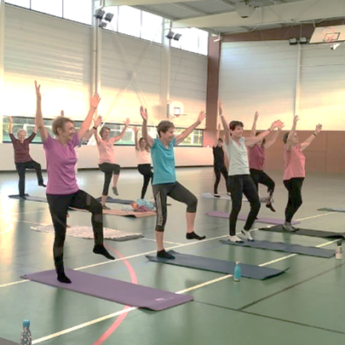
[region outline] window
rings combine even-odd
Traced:
[[[11,4],[26,8],[30,8],[30,0],[7,0],[4,2]]]
[[[171,39],[171,46],[177,48],[178,48],[200,54],[204,55],[208,55],[208,36],[209,36],[208,32],[194,28],[186,28],[184,29],[174,28],[171,30],[175,33],[178,33],[182,35],[178,41]]]
[[[137,37],[140,37],[141,25],[141,11],[135,8],[134,8],[127,6],[122,6],[119,8],[118,27],[118,32]]]
[[[63,18],[91,25],[92,23],[92,0],[63,0]],[[48,0],[44,0],[42,1],[46,1]],[[50,3],[51,0],[49,0]]]
[[[61,17],[62,17],[62,10],[63,6],[62,4],[62,0],[48,0],[50,1],[44,0],[31,0],[31,9],[37,11],[56,16]]]
[[[141,36],[141,38],[159,43],[163,42],[162,41],[162,28],[163,18],[159,16],[151,14],[147,12],[142,12]]]

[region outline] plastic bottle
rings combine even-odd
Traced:
[[[29,326],[30,328],[30,321],[28,320],[24,320],[23,323],[23,329],[21,335],[20,341],[20,345],[32,345],[32,341],[31,332]]]
[[[234,270],[234,275],[233,273],[234,280],[235,282],[239,282],[241,278],[241,266],[240,266],[238,261],[237,260]]]
[[[336,255],[336,259],[341,260],[342,258],[342,251],[343,253],[342,246],[342,240],[338,240],[337,243],[336,252],[335,257]]]

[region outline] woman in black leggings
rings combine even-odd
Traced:
[[[322,129],[322,124],[317,125],[314,133],[306,139],[303,143],[299,143],[299,138],[296,132],[296,128],[299,117],[295,114],[293,121],[293,125],[291,131],[285,134],[283,138],[284,144],[284,175],[283,179],[284,185],[288,191],[288,202],[285,211],[285,221],[283,225],[283,229],[290,232],[298,230],[298,228],[292,227],[291,222],[293,217],[302,204],[302,198],[301,191],[305,175],[305,157],[302,151],[304,151],[318,135]]]
[[[44,125],[43,117],[41,107],[41,97],[40,88],[35,80],[37,105],[36,112],[36,124],[39,130],[45,152],[48,177],[46,193],[54,228],[55,235],[53,249],[54,262],[58,280],[63,283],[71,283],[71,280],[66,276],[63,261],[63,252],[66,233],[66,227],[67,212],[70,207],[74,207],[87,210],[93,214],[91,219],[95,242],[93,250],[94,254],[100,254],[113,261],[114,259],[105,248],[103,242],[103,217],[101,204],[95,200],[92,196],[81,190],[77,184],[75,170],[75,165],[77,160],[75,148],[91,124],[93,115],[98,106],[100,98],[97,94],[92,97],[90,104],[90,109],[86,118],[82,124],[78,132],[75,131],[74,125],[72,120],[64,117],[58,117],[53,121],[52,128],[56,138],[52,138]]]
[[[269,133],[282,124],[279,120],[272,123],[271,127],[257,136],[253,136],[248,138],[243,138],[243,123],[239,121],[231,121],[228,125],[223,115],[221,103],[219,106],[219,113],[225,132],[225,144],[230,162],[228,183],[229,181],[232,203],[232,207],[229,219],[229,241],[234,242],[243,242],[236,234],[236,228],[237,218],[242,206],[242,195],[244,194],[250,203],[251,210],[248,216],[242,232],[243,236],[250,241],[254,241],[250,234],[250,230],[255,220],[260,208],[260,202],[257,189],[250,175],[248,161],[247,146],[251,146],[264,139]]]
[[[266,202],[266,207],[275,213],[275,210],[272,205],[273,199],[273,194],[275,187],[275,183],[263,170],[265,158],[266,150],[274,144],[281,131],[283,125],[279,126],[277,131],[274,131],[272,135],[268,140],[264,139],[258,142],[254,145],[248,147],[248,156],[249,160],[250,174],[258,191],[259,191],[259,184],[262,184],[267,187],[268,196]],[[260,134],[260,132],[256,132],[256,125],[259,115],[256,111],[251,132],[251,137],[256,136]]]
[[[151,165],[150,148],[147,143],[143,137],[138,140],[138,128],[133,126],[133,130],[135,134],[135,147],[137,156],[138,164],[138,170],[141,175],[143,175],[143,184],[141,192],[141,199],[144,199],[150,180],[153,179],[153,173],[151,170]]]
[[[99,133],[100,137],[98,136],[97,131],[98,126],[95,124],[91,130],[94,134],[99,152],[99,160],[98,162],[100,170],[105,174],[103,189],[101,198],[101,202],[103,209],[110,209],[105,205],[107,200],[110,183],[113,178],[113,183],[112,190],[115,195],[119,195],[117,188],[118,181],[120,172],[120,166],[117,164],[115,164],[114,149],[114,143],[120,140],[125,134],[130,122],[128,117],[125,122],[125,126],[118,136],[111,138],[109,137],[110,133],[110,128],[103,126]]]

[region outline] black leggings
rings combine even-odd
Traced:
[[[143,185],[141,193],[141,199],[144,199],[146,192],[151,178],[152,180],[153,178],[153,173],[151,170],[151,165],[149,164],[140,164],[139,163],[138,168],[139,173],[143,175]]]
[[[236,228],[237,218],[242,206],[242,193],[246,196],[250,203],[251,208],[244,227],[244,230],[250,230],[259,212],[261,206],[257,190],[253,181],[250,175],[232,175],[234,176],[229,176],[228,181],[231,194],[232,207],[229,219],[229,226],[230,236],[234,236],[236,233]]]
[[[287,223],[291,223],[291,221],[294,215],[302,204],[303,203],[302,198],[301,191],[304,179],[305,178],[293,178],[289,180],[284,180],[284,185],[288,191],[288,202],[285,211],[285,220]]]
[[[263,171],[262,170],[250,169],[250,173],[254,183],[258,191],[258,185],[259,183],[264,185],[268,188],[267,191],[268,192],[270,196],[272,196],[275,188],[275,182]]]
[[[225,180],[226,184],[227,191],[228,193],[230,192],[229,188],[229,184],[227,182],[228,176],[228,172],[225,166],[224,165],[222,166],[214,166],[214,171],[216,179],[215,178],[214,190],[214,194],[218,194],[218,186],[220,181],[221,175],[222,174]]]
[[[17,171],[19,175],[19,182],[18,186],[19,190],[19,194],[20,196],[24,196],[25,192],[25,170],[28,169],[34,169],[36,172],[38,183],[38,184],[42,184],[43,183],[43,179],[42,175],[41,166],[40,164],[33,160],[30,161],[21,163],[15,163]]]
[[[55,234],[53,250],[54,261],[57,273],[63,272],[63,250],[66,234],[66,224],[67,214],[69,207],[73,207],[87,210],[92,213],[91,219],[95,242],[95,244],[103,244],[103,222],[102,207],[100,203],[86,192],[79,190],[78,192],[68,195],[57,195],[47,194],[47,199],[49,206],[50,212],[54,227]]]
[[[155,200],[157,212],[156,223],[156,231],[164,231],[165,226],[167,219],[167,196],[169,196],[175,200],[185,203],[187,206],[187,213],[196,213],[198,200],[193,194],[179,183],[175,182],[176,183],[169,183],[165,184],[153,185],[153,192]]]
[[[105,163],[103,163],[99,165],[100,170],[105,173],[105,176],[103,190],[102,195],[106,196],[108,195],[109,187],[112,177],[113,173],[115,175],[119,175],[120,173],[120,166],[117,164]]]

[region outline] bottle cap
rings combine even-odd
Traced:
[[[28,320],[24,320],[23,323],[23,327],[29,327],[30,325],[30,321]]]

